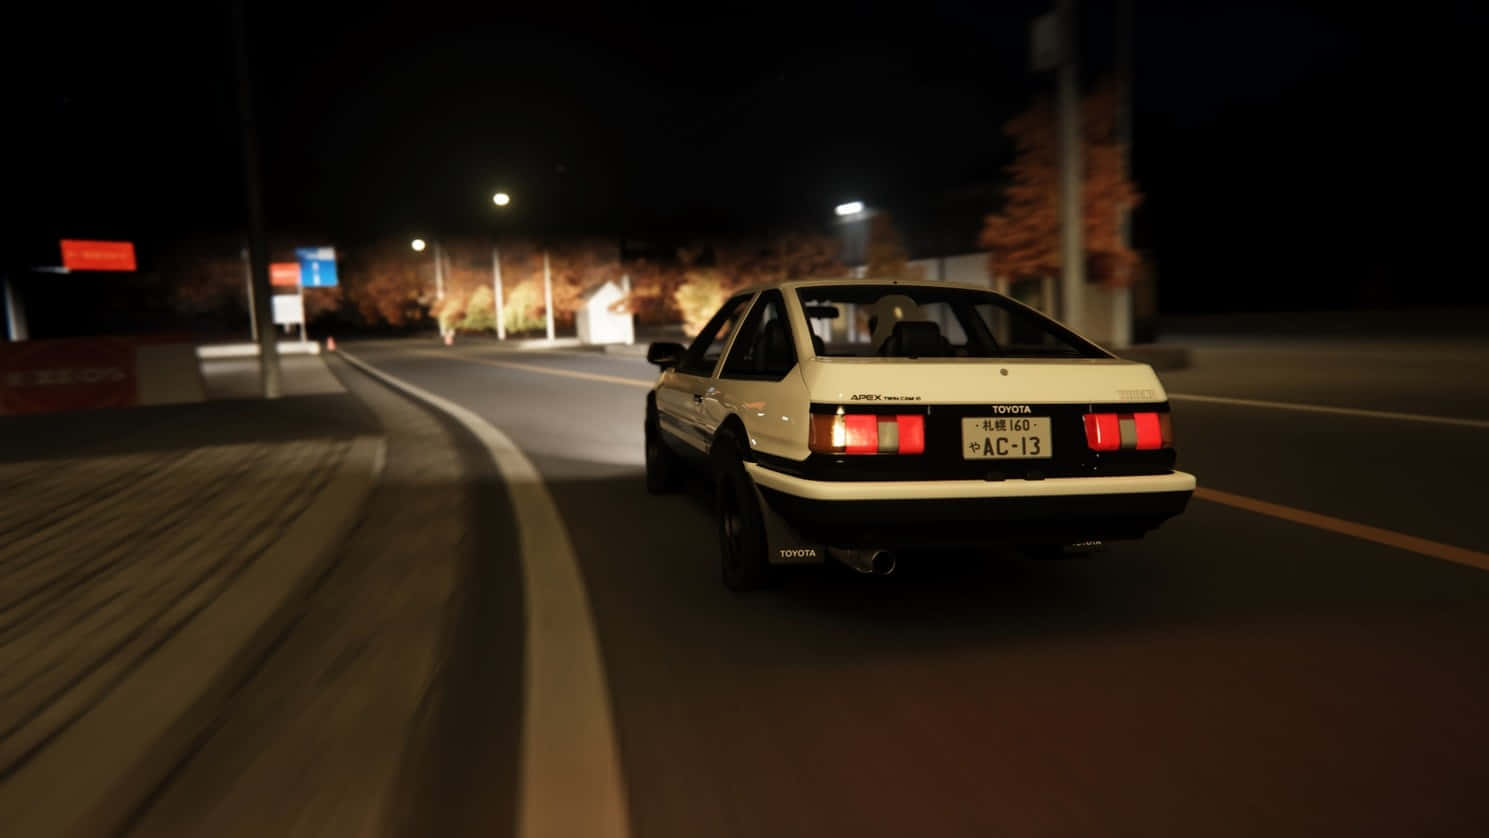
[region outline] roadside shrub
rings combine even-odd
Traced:
[[[468,331],[491,331],[495,329],[494,295],[491,288],[483,285],[476,288],[466,303],[464,317],[461,323],[461,329]]]
[[[459,293],[452,291],[447,293],[443,299],[436,304],[436,315],[442,332],[452,332],[460,322],[465,310],[465,296]]]
[[[542,312],[543,292],[537,282],[527,281],[519,284],[505,293],[503,316],[506,330],[510,333],[521,333],[543,329],[546,324]]]
[[[696,336],[703,328],[725,300],[727,292],[719,277],[713,272],[697,271],[689,273],[684,281],[674,293],[674,301],[683,318],[684,330],[689,337]]]

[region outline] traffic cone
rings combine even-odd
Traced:
[[[328,336],[326,346],[327,351],[333,352],[336,351],[336,346],[335,342],[334,337]]]

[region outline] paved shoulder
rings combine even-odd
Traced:
[[[331,366],[350,391],[370,407],[388,434],[388,464],[362,520],[283,643],[236,695],[212,735],[136,820],[134,835],[469,834],[512,822],[521,657],[521,604],[508,502],[485,453],[457,424],[332,359]]]

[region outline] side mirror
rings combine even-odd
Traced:
[[[663,369],[674,367],[679,363],[685,350],[681,344],[672,342],[654,342],[649,345],[647,356],[647,361]]]

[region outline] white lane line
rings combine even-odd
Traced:
[[[1320,413],[1402,421],[1410,421],[1485,429],[1489,427],[1489,420],[1483,420],[1397,412],[1340,407],[1302,403],[1282,402],[1190,394],[1168,393],[1169,399],[1175,400]]]
[[[1217,490],[1200,487],[1195,490],[1195,497],[1201,499],[1336,533],[1483,570],[1489,570],[1489,554],[1334,517]]]
[[[519,362],[472,357],[430,350],[410,350],[410,354],[415,354],[449,360],[454,360],[565,377],[609,383],[649,389],[655,386],[655,382],[632,378],[572,370]]]
[[[592,836],[596,838],[625,838],[629,832],[627,805],[607,686],[586,588],[563,521],[535,466],[509,437],[474,412],[380,370],[344,351],[337,354],[368,374],[451,415],[486,445],[507,488],[517,525],[524,580],[525,633],[524,692],[519,776],[517,837]]]

